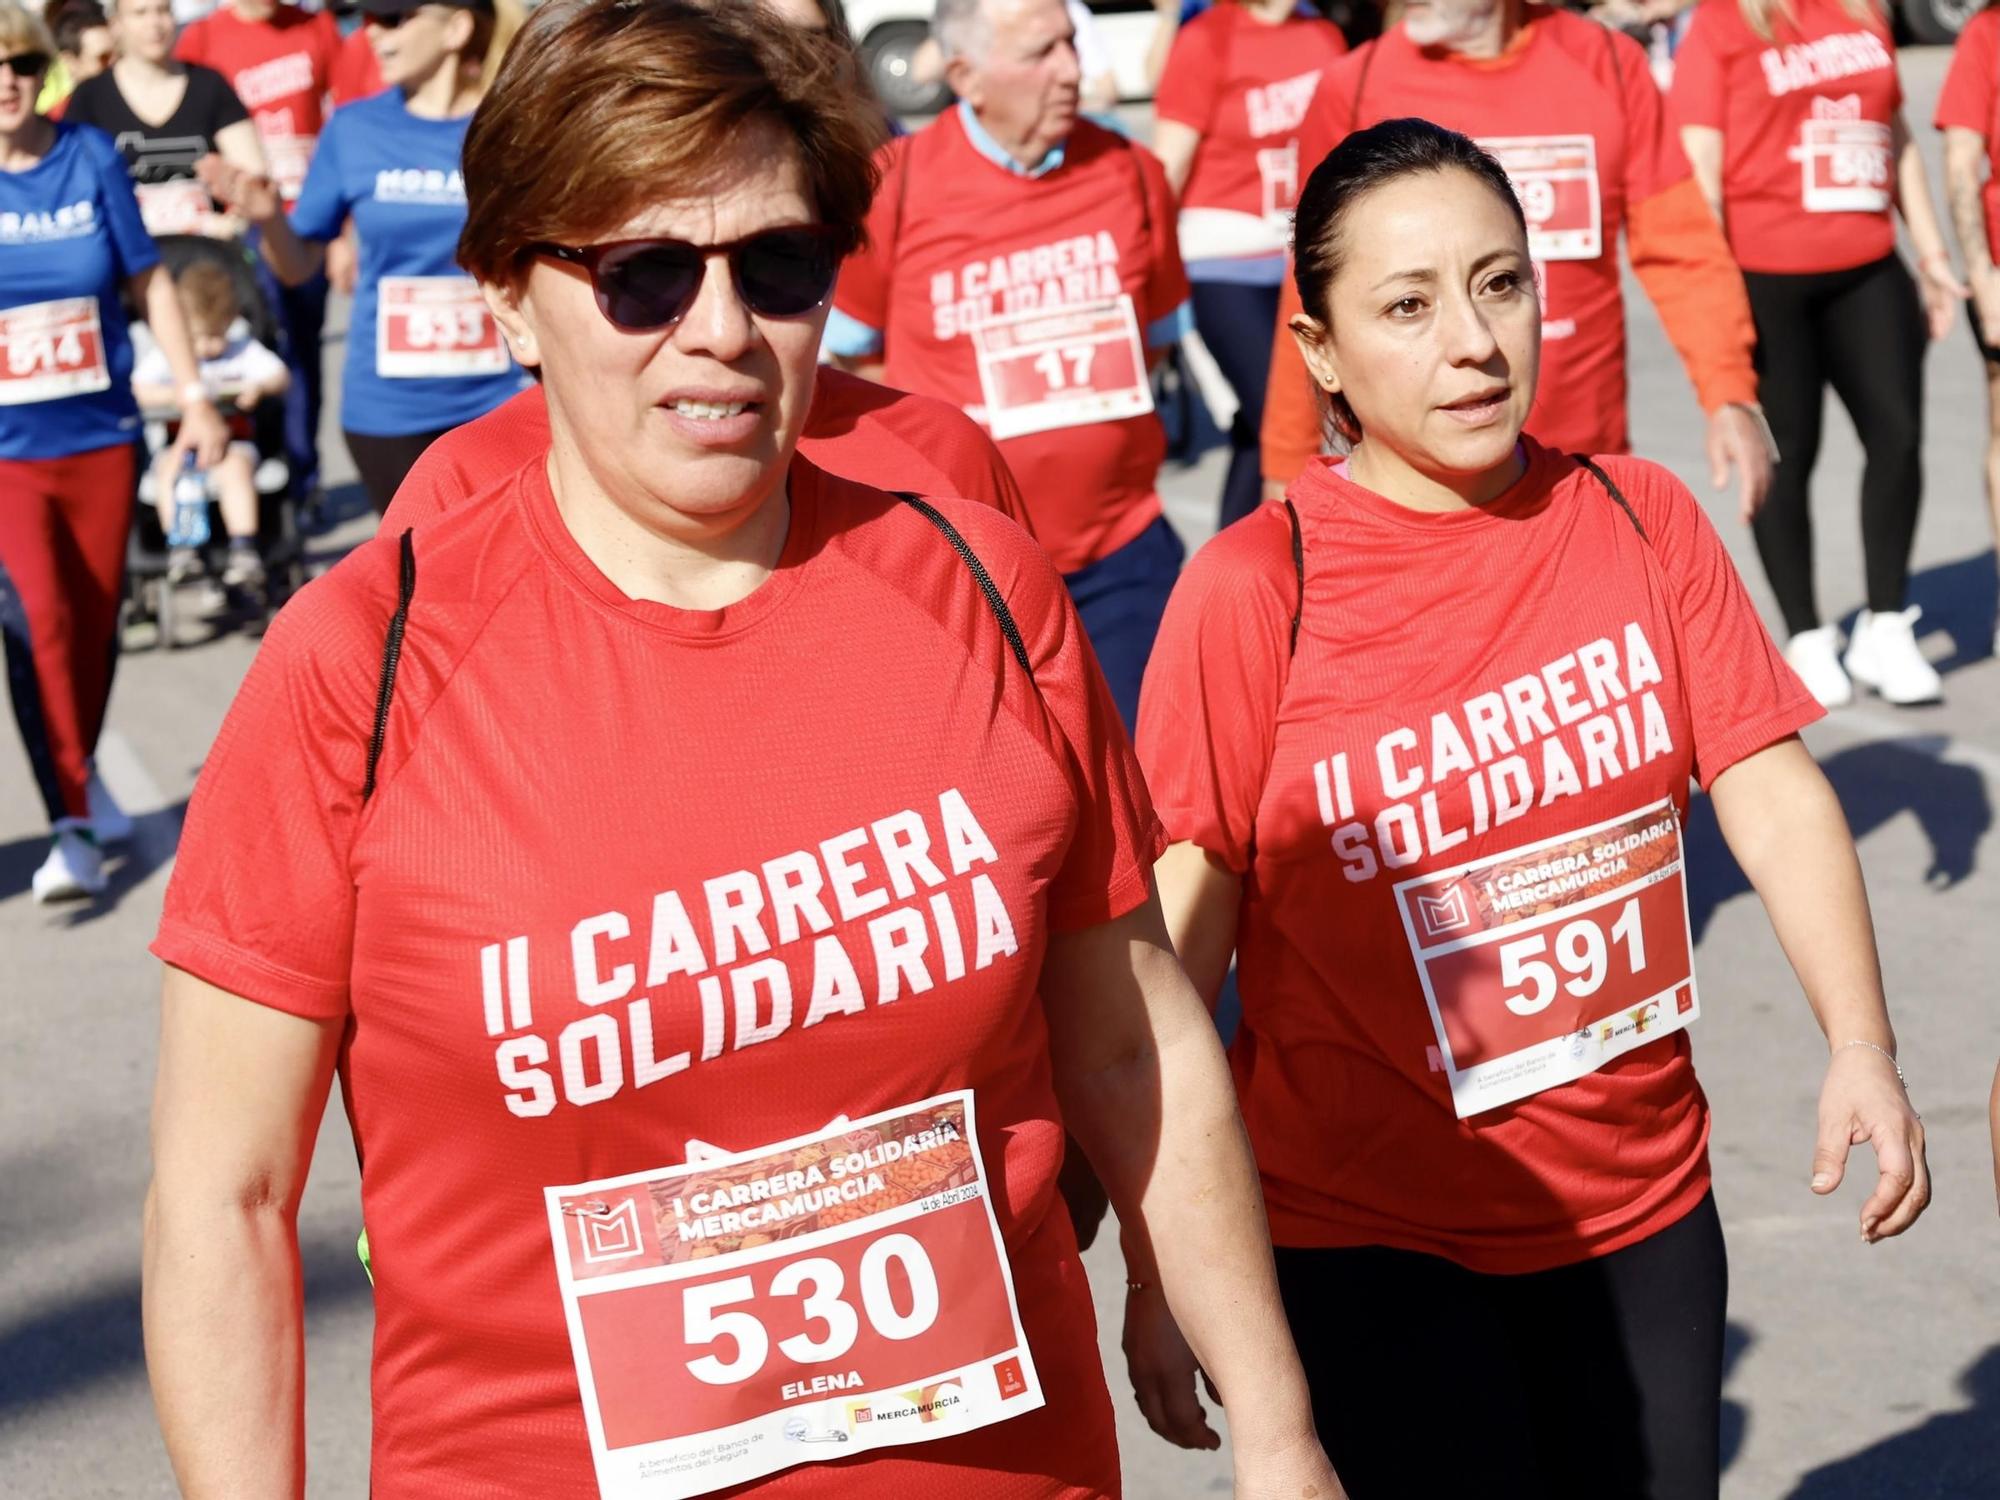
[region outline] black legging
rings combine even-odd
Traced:
[[[1712,1500],[1719,1494],[1720,1404],[1727,1281],[1725,1246],[1711,1195],[1683,1219],[1634,1246],[1582,1263],[1520,1276],[1483,1275],[1434,1256],[1380,1247],[1276,1250],[1280,1290],[1309,1384],[1318,1434],[1352,1500],[1413,1500],[1467,1496],[1490,1500]]]
[[[363,486],[378,516],[385,512],[403,480],[429,446],[450,429],[404,435],[374,435],[343,431],[343,436]]]
[[[1232,457],[1221,498],[1219,525],[1226,526],[1255,509],[1262,499],[1259,440],[1279,299],[1279,287],[1197,281],[1192,284],[1193,312],[1202,340],[1234,390],[1240,405],[1230,431]]]
[[[1788,630],[1795,634],[1821,624],[1814,585],[1810,482],[1819,447],[1825,387],[1830,384],[1854,421],[1865,455],[1861,484],[1861,512],[1868,608],[1880,612],[1898,611],[1905,604],[1911,551],[1921,495],[1922,375],[1927,329],[1914,281],[1894,254],[1874,263],[1843,271],[1813,274],[1744,273],[1758,334],[1759,395],[1781,453],[1768,500],[1753,526],[1759,553]]]

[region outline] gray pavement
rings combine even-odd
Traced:
[[[1930,1132],[1937,1202],[1907,1239],[1868,1248],[1855,1231],[1864,1170],[1830,1203],[1806,1190],[1822,1045],[1764,918],[1700,804],[1691,820],[1692,899],[1704,996],[1695,1054],[1715,1109],[1714,1162],[1732,1262],[1724,1492],[1732,1500],[1981,1500],[2000,1495],[2000,1249],[1985,1131],[1985,1097],[2000,1044],[2000,841],[1992,831],[2000,778],[2000,668],[1990,656],[1997,590],[1978,472],[1984,405],[1978,362],[1961,327],[1929,359],[1928,495],[1916,553],[1925,646],[1948,674],[1946,707],[1902,712],[1868,700],[1809,733],[1859,835],[1907,1070]],[[101,766],[141,826],[105,900],[86,910],[43,912],[25,893],[45,837],[25,762],[0,734],[0,1311],[0,1496],[151,1497],[175,1493],[148,1403],[138,1329],[138,1213],[147,1173],[146,1121],[155,1043],[156,966],[147,954],[186,797],[255,642],[231,634],[181,652],[133,654],[122,664]],[[353,1156],[337,1108],[323,1137],[301,1217],[308,1310],[309,1493],[333,1498],[366,1494],[370,1301],[351,1247],[358,1216]],[[1142,1499],[1228,1493],[1227,1455],[1184,1455],[1149,1435],[1130,1406],[1117,1349],[1122,1273],[1109,1231],[1089,1258],[1131,1494]],[[1676,467],[1706,498],[1698,412],[1649,306],[1631,289],[1634,436],[1638,452]],[[1831,418],[1817,486],[1823,599],[1847,614],[1861,603],[1856,448],[1844,415]],[[1166,479],[1172,516],[1193,543],[1206,535],[1221,472],[1215,455]],[[1946,56],[1935,48],[1902,54],[1912,122],[1927,121]],[[1748,539],[1719,498],[1711,511],[1770,616]],[[316,544],[330,556],[366,532],[362,522]],[[331,478],[351,475],[329,421]],[[1450,1453],[1451,1414],[1439,1413],[1440,1452]]]

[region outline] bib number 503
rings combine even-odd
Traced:
[[[1559,987],[1581,1000],[1601,989],[1609,972],[1612,945],[1623,944],[1630,972],[1637,974],[1647,966],[1640,902],[1634,897],[1623,903],[1606,933],[1594,914],[1565,923],[1555,934],[1552,951],[1546,934],[1537,933],[1503,944],[1498,952],[1502,984],[1510,991],[1504,1002],[1509,1010],[1523,1017],[1535,1015],[1550,1006],[1558,991],[1558,966],[1565,977]],[[1554,965],[1542,957],[1551,953]]]
[[[845,1272],[834,1260],[816,1257],[786,1262],[772,1276],[765,1294],[770,1298],[799,1298],[805,1322],[824,1328],[816,1338],[812,1329],[777,1341],[779,1352],[797,1364],[821,1364],[843,1358],[856,1344],[863,1314],[876,1334],[893,1341],[909,1340],[926,1332],[936,1321],[941,1301],[934,1268],[922,1244],[911,1235],[889,1234],[871,1244],[861,1256],[857,1280],[861,1314],[844,1298]],[[686,1362],[689,1372],[708,1385],[730,1385],[752,1378],[768,1360],[772,1340],[758,1314],[739,1306],[760,1300],[753,1276],[745,1274],[687,1288],[683,1298],[684,1334],[688,1346],[710,1345],[726,1337],[737,1346],[730,1360],[709,1353]],[[909,1287],[909,1308],[899,1307],[887,1273],[892,1261],[901,1266]]]

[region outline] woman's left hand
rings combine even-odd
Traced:
[[[1843,1178],[1850,1147],[1866,1141],[1873,1147],[1878,1167],[1878,1182],[1860,1211],[1861,1236],[1870,1243],[1899,1234],[1911,1226],[1929,1203],[1931,1195],[1922,1124],[1890,1056],[1868,1045],[1850,1045],[1836,1048],[1830,1059],[1819,1103],[1818,1138],[1813,1160],[1812,1191],[1825,1196],[1836,1190]]]
[[[1234,1460],[1234,1494],[1237,1500],[1347,1500],[1347,1494],[1317,1439],[1309,1435],[1303,1439],[1286,1445],[1260,1445],[1253,1442],[1238,1443]]]
[[[1940,249],[1921,258],[1918,263],[1918,282],[1926,310],[1930,337],[1934,340],[1942,338],[1949,332],[1960,305],[1972,295],[1971,290],[1955,273],[1948,254]]]
[[[176,453],[192,451],[201,467],[206,469],[221,461],[227,452],[230,440],[229,428],[212,403],[202,401],[188,406],[183,410],[175,444]]]

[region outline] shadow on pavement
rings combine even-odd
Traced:
[[[1810,1471],[1787,1500],[1989,1500],[2000,1491],[2000,1345],[1982,1355],[1961,1375],[1960,1389],[1973,1403],[1969,1409],[1933,1415],[1917,1427],[1884,1440],[1856,1454]]]
[[[1980,845],[1994,825],[1994,810],[1985,780],[1977,769],[1939,759],[1948,741],[1935,735],[1872,742],[1843,749],[1821,761],[1858,841],[1906,811],[1916,817],[1930,845],[1930,861],[1921,878],[1933,890],[1953,887],[1974,873]],[[1709,798],[1693,800],[1685,823],[1691,930],[1698,944],[1714,911],[1729,900],[1752,888],[1723,841]]]
[[[134,830],[130,839],[106,850],[107,889],[95,900],[61,904],[47,909],[51,924],[69,928],[85,926],[107,915],[175,854],[187,802],[183,800],[169,807],[133,816]],[[0,903],[14,899],[27,900],[33,874],[48,855],[50,844],[47,834],[0,844]]]
[[[137,1368],[143,1364],[139,1282],[135,1278],[70,1299],[44,1305],[28,1317],[0,1331],[0,1419]],[[330,1306],[368,1297],[369,1287],[351,1242],[316,1240],[301,1246],[308,1318]]]

